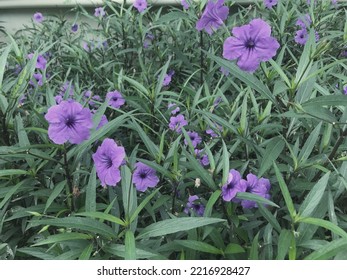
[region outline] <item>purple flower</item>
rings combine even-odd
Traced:
[[[345,95],[347,95],[347,87],[346,85],[343,89],[344,96]]]
[[[225,76],[228,76],[230,72],[229,70],[224,67],[221,67],[220,69],[221,73]]]
[[[104,125],[108,123],[108,119],[107,119],[106,115],[102,115],[101,119],[96,129],[97,130],[104,126]]]
[[[210,35],[223,24],[223,22],[228,16],[229,12],[229,8],[225,6],[223,6],[224,4],[224,0],[217,0],[217,2],[212,2],[214,1],[210,0],[207,5],[201,17],[196,24],[196,29],[199,31],[203,30],[203,29]]]
[[[125,103],[125,99],[122,96],[120,92],[116,91],[110,91],[112,92],[108,92],[106,96],[106,99],[109,100],[109,105],[113,107],[118,109],[119,108]]]
[[[309,27],[312,22],[311,18],[309,14],[305,14],[305,15],[300,17],[296,22],[295,25],[301,27],[301,29],[304,29]]]
[[[295,37],[295,41],[296,43],[301,45],[305,45],[308,39],[308,34],[306,29],[301,29],[297,31]]]
[[[270,36],[271,34],[271,26],[261,19],[254,19],[249,24],[239,27],[234,27],[232,30],[234,37],[230,37],[225,40],[223,47],[223,57],[230,60],[238,59],[237,64],[243,71],[253,72],[260,66],[260,62],[269,60],[276,55],[276,51],[280,46],[275,38]]]
[[[72,101],[62,101],[59,105],[55,105],[49,108],[47,113],[44,118],[49,122],[48,134],[49,138],[56,144],[62,144],[68,141],[73,144],[78,144],[89,138],[90,134],[90,130],[93,126],[92,117],[91,111],[87,108],[83,108],[83,107],[80,103],[70,100]]]
[[[169,103],[168,105],[168,109],[172,108],[173,107],[175,108],[171,110],[171,114],[174,115],[175,115],[180,111],[180,107],[176,106],[178,105],[174,103]]]
[[[146,50],[149,47],[152,42],[154,38],[154,35],[149,33],[146,33],[145,38],[143,44],[143,46]]]
[[[72,25],[71,30],[73,32],[77,32],[79,27],[77,23],[76,23]]]
[[[137,190],[142,192],[146,192],[147,188],[152,188],[156,186],[158,184],[159,180],[154,169],[143,163],[139,162],[135,164],[135,170],[132,177],[132,180],[135,185]]]
[[[174,70],[170,70],[164,77],[163,84],[163,86],[168,86],[170,84],[172,77],[173,76],[175,72]]]
[[[59,95],[55,96],[54,98],[56,102],[56,104],[60,104],[64,99],[63,100],[63,96]]]
[[[35,68],[38,69],[44,70],[46,67],[47,61],[42,55],[38,55]],[[27,56],[31,61],[32,57],[33,59],[34,53],[31,53]]]
[[[43,78],[42,74],[38,73],[34,73],[33,76],[34,79],[30,80],[29,83],[30,85],[37,86],[35,85],[41,86],[43,85],[43,81],[42,78]]]
[[[181,133],[181,128],[189,123],[185,120],[184,115],[180,114],[176,116],[174,116],[170,118],[169,129],[174,131],[178,133]]]
[[[194,148],[203,141],[202,140],[202,139],[197,132],[192,131],[188,131],[187,133],[191,141]],[[188,145],[188,141],[185,139],[184,141],[185,145]]]
[[[277,5],[278,1],[279,0],[264,0],[264,3],[265,7],[269,9],[276,5]]]
[[[23,106],[25,101],[27,98],[25,94],[23,95],[19,98],[18,103],[19,106]]]
[[[206,131],[206,133],[209,135],[213,138],[220,136],[215,132],[216,130],[220,132],[223,130],[223,127],[215,123],[214,122],[215,127],[214,130],[210,128],[209,127]]]
[[[147,8],[147,1],[145,0],[136,0],[134,4],[134,6],[138,11],[139,12],[141,13],[142,12]]]
[[[270,196],[268,192],[269,192],[271,185],[270,186],[270,181],[268,179],[262,178],[258,179],[255,175],[251,173],[247,175],[246,188],[246,192],[247,192],[258,195],[269,200]],[[258,207],[256,202],[248,200],[243,200],[242,199],[241,204],[243,208],[251,208]]]
[[[233,169],[229,171],[229,174],[227,184],[225,184],[222,188],[222,197],[224,201],[230,201],[233,199],[235,202],[235,196],[236,196],[238,192],[245,192],[246,190],[246,181],[242,179],[241,180],[241,176],[239,172]]]
[[[92,156],[96,169],[97,174],[102,186],[105,187],[106,185],[111,186],[115,186],[121,179],[121,175],[119,169],[125,157],[125,152],[124,147],[118,146],[113,139],[106,138],[98,148],[96,152]]]
[[[105,12],[103,7],[97,7],[99,8],[95,8],[94,16],[98,17],[101,16],[101,17],[105,16],[106,13]]]
[[[203,216],[205,208],[204,205],[203,205],[197,201],[200,198],[196,195],[190,196],[192,195],[190,195],[188,199],[188,203],[187,203],[185,208],[184,211],[187,215],[189,215],[193,212],[194,212],[199,216]]]
[[[42,14],[43,13],[37,12],[33,15],[33,18],[35,22],[40,23],[44,20],[44,18]]]
[[[94,47],[92,43],[87,44],[89,43],[85,42],[83,42],[82,45],[83,49],[87,51],[88,52],[92,51],[92,50]]]
[[[189,2],[188,4],[186,0],[181,0],[181,5],[182,5],[184,9],[188,9],[190,7]]]
[[[209,160],[207,155],[203,153],[203,150],[196,149],[194,150],[196,157],[197,155],[197,159],[201,162],[199,163],[203,166],[205,166],[209,165]]]
[[[68,94],[71,98],[74,94],[74,86],[71,81],[67,81],[62,85],[61,86],[58,94],[62,96],[64,96],[68,91]]]

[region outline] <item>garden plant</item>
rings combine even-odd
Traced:
[[[131,5],[105,1],[104,5],[91,10],[77,6],[66,14],[46,14],[37,10],[30,23],[14,34],[6,32],[6,40],[0,44],[0,259],[153,259],[185,260],[190,259],[263,259],[268,260],[347,259],[347,109],[347,38],[346,1],[266,0],[243,5],[227,0],[182,1],[181,6],[153,6],[150,1],[137,0]]]

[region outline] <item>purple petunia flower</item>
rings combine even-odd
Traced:
[[[77,32],[79,27],[77,23],[76,23],[72,25],[71,30],[73,32]]]
[[[206,166],[209,165],[209,160],[207,154],[205,154],[204,155],[203,150],[195,149],[194,151],[197,158],[202,166]]]
[[[54,98],[56,102],[56,104],[60,104],[64,99],[63,100],[63,96],[59,95],[55,96]]]
[[[344,96],[345,95],[347,95],[347,87],[346,85],[343,89]]]
[[[105,187],[106,185],[111,186],[115,186],[121,179],[121,175],[119,169],[125,157],[125,152],[124,147],[118,146],[113,139],[106,138],[98,148],[96,152],[92,156],[96,169],[97,174],[102,186]]]
[[[270,25],[261,19],[254,19],[249,24],[239,27],[234,27],[232,30],[233,36],[226,39],[223,46],[223,57],[229,60],[238,59],[237,64],[242,70],[249,72],[254,72],[259,66],[261,61],[267,61],[276,55],[276,51],[280,46],[276,39],[270,36],[271,34],[271,29]]]
[[[94,16],[98,17],[101,16],[101,17],[105,16],[106,13],[105,12],[103,7],[97,7],[99,8],[95,8]]]
[[[46,67],[47,61],[42,55],[38,55],[36,63],[35,68],[38,69],[44,70]],[[31,61],[32,57],[33,59],[34,53],[31,53],[27,56]]]
[[[224,67],[221,67],[220,69],[221,73],[225,76],[228,76],[230,73],[230,71]]]
[[[208,128],[205,132],[213,138],[220,136],[214,131],[222,132],[220,131],[223,131],[223,127],[215,123],[214,122],[215,128],[214,126],[214,130],[210,128]]]
[[[98,130],[102,127],[108,123],[108,119],[107,119],[106,115],[102,115],[101,119],[96,129],[97,130]]]
[[[34,79],[30,80],[29,83],[30,85],[34,86],[39,85],[37,86],[41,86],[43,85],[43,81],[42,78],[43,78],[42,74],[38,73],[34,73],[33,76]]]
[[[68,94],[71,98],[74,94],[74,86],[71,81],[66,81],[65,83],[61,85],[60,89],[58,94],[62,96],[66,96],[65,95],[68,91]]]
[[[83,107],[80,103],[70,100],[72,101],[62,101],[59,105],[55,105],[49,108],[47,113],[44,118],[49,122],[48,134],[49,138],[56,144],[62,144],[68,141],[73,144],[78,144],[89,138],[90,134],[90,130],[93,126],[92,117],[91,111],[87,108],[83,108]]]
[[[296,43],[301,45],[305,45],[308,39],[308,34],[306,29],[301,29],[296,32],[295,38],[294,38]]]
[[[251,173],[247,175],[247,179],[246,184],[247,185],[246,192],[247,192],[258,195],[264,198],[269,199],[270,199],[270,197],[269,192],[271,187],[269,179],[263,178],[258,179],[255,175]],[[248,200],[243,200],[242,199],[241,204],[243,208],[251,208],[258,207],[256,202]]]
[[[164,77],[163,84],[163,86],[167,86],[171,83],[172,77],[175,73],[175,71],[174,70],[170,70]]]
[[[192,131],[188,131],[187,133],[191,141],[194,148],[196,148],[196,146],[202,142],[202,139],[197,132]],[[184,141],[185,145],[188,145],[188,141],[185,139]]]
[[[181,5],[182,5],[184,9],[189,9],[190,5],[189,4],[186,0],[181,0]]]
[[[143,44],[143,46],[146,50],[148,48],[154,39],[154,35],[150,33],[146,33]]]
[[[141,13],[142,12],[147,8],[147,1],[145,0],[136,0],[133,5],[138,11],[139,12]]]
[[[265,7],[269,9],[276,5],[277,5],[278,1],[279,0],[264,0],[264,3]]]
[[[106,94],[106,99],[109,100],[109,105],[113,107],[119,109],[123,104],[124,106],[125,100],[122,96],[120,92],[116,91],[111,91]]]
[[[169,129],[174,131],[178,133],[181,133],[181,128],[189,123],[185,120],[184,115],[180,114],[176,116],[174,116],[170,118]]]
[[[42,13],[38,12],[36,12],[33,16],[34,21],[38,23],[41,23],[44,19],[44,15],[43,17]]]
[[[135,164],[135,170],[132,177],[132,180],[135,185],[137,190],[142,192],[146,192],[147,188],[152,188],[156,186],[159,182],[159,179],[156,174],[156,171],[144,163],[139,162]]]
[[[236,201],[235,198],[238,192],[245,192],[246,190],[246,181],[242,179],[241,180],[241,176],[239,172],[233,169],[229,171],[229,174],[227,182],[222,188],[222,197],[224,201],[229,201],[233,200]]]
[[[204,214],[205,209],[204,205],[203,205],[197,201],[200,198],[196,195],[190,196],[192,195],[190,195],[188,199],[188,201],[185,208],[184,209],[184,214],[185,212],[188,216],[189,215],[193,212],[194,212],[199,216],[203,216]]]
[[[224,0],[217,0],[217,2],[212,2],[214,1],[210,0],[207,5],[201,17],[196,24],[196,29],[199,31],[203,30],[203,29],[210,35],[223,24],[223,21],[227,19],[229,12],[229,8],[225,6],[223,6],[224,4]]]
[[[175,108],[171,110],[171,114],[174,115],[176,115],[179,111],[180,113],[180,107],[176,106],[178,105],[174,103],[169,103],[168,105],[168,109],[173,108]]]
[[[302,16],[296,21],[295,25],[301,27],[303,29],[308,28],[311,24],[312,22],[311,18],[309,14],[306,14]]]

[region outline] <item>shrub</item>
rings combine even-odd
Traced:
[[[267,1],[246,7],[220,0],[199,5],[186,1],[183,7],[129,7],[109,2],[90,13],[80,6],[73,9],[74,16],[35,14],[32,23],[8,38],[10,43],[2,48],[0,59],[0,243],[0,257],[6,259],[345,259],[347,243],[346,222],[346,129],[345,61],[345,3],[334,4],[327,0],[309,4],[305,1],[279,1],[274,6]]]

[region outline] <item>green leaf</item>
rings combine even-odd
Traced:
[[[282,229],[280,233],[279,239],[278,242],[278,251],[276,260],[284,260],[286,255],[287,255],[290,245],[291,247],[292,238],[294,238],[293,234],[291,231],[284,229]]]
[[[198,251],[213,254],[220,254],[224,253],[219,249],[207,243],[199,241],[191,240],[176,240],[173,242],[184,247]]]
[[[7,169],[3,170],[0,170],[0,178],[2,177],[16,175],[24,175],[28,174],[28,172],[24,170],[18,169]]]
[[[214,55],[208,52],[204,53],[211,59],[221,66],[229,70],[230,74],[235,77],[244,82],[244,83],[252,88],[257,91],[265,97],[270,100],[275,104],[277,105],[277,102],[274,97],[270,90],[265,86],[265,84],[258,79],[253,75],[239,69],[239,67],[237,66],[232,62],[225,60]]]
[[[303,217],[310,217],[311,215],[315,210],[318,205],[321,201],[328,183],[330,172],[328,172],[319,180],[311,190],[301,205],[299,209],[299,215]]]
[[[160,188],[157,188],[157,189],[145,198],[136,209],[132,215],[129,222],[131,223],[135,220],[138,215],[151,199],[159,192]]]
[[[7,201],[11,199],[12,195],[16,193],[19,189],[20,188],[25,184],[32,183],[29,179],[22,181],[11,188],[6,194],[4,198],[1,202],[0,205],[0,209],[5,205]]]
[[[45,214],[47,210],[53,202],[55,198],[57,198],[66,185],[66,180],[64,180],[59,183],[59,184],[55,186],[52,192],[47,200],[46,205],[44,211]]]
[[[304,109],[310,107],[314,108],[318,107],[329,106],[347,106],[347,99],[345,95],[329,95],[327,96],[321,96],[313,98],[309,100],[301,105]]]
[[[338,254],[339,252],[347,250],[347,239],[345,238],[342,238],[335,240],[326,245],[322,246],[321,248],[307,256],[304,260],[326,260],[330,259]]]
[[[219,198],[220,198],[221,194],[221,190],[215,190],[211,196],[210,194],[210,197],[206,205],[204,213],[204,217],[210,217],[212,213],[213,207]]]
[[[276,62],[277,61],[275,61],[271,59],[272,60],[269,60],[270,63],[275,70],[280,76],[284,82],[285,82],[289,89],[291,87],[291,83],[287,76],[282,69]]]
[[[167,24],[172,21],[175,21],[181,19],[189,19],[189,17],[187,14],[180,11],[175,11],[167,13],[166,13],[153,23],[155,25]]]
[[[138,236],[137,239],[142,239],[166,235],[182,231],[188,231],[188,230],[216,223],[225,222],[224,219],[213,218],[197,217],[186,217],[182,218],[176,218],[174,219],[161,221],[150,225],[143,229]]]
[[[5,48],[0,57],[0,88],[2,88],[3,74],[4,76],[5,68],[8,56],[12,48],[12,45],[10,45]]]
[[[121,169],[121,175],[122,181],[121,179],[122,192],[123,206],[125,213],[125,220],[128,222],[133,214],[136,210],[137,206],[137,201],[136,188],[133,186],[132,181],[132,177],[130,169],[126,166],[122,166]]]
[[[145,145],[147,149],[150,153],[152,155],[153,159],[157,158],[157,156],[159,153],[159,149],[147,135],[145,132],[133,118],[133,122],[132,124],[133,128],[139,135]]]
[[[291,197],[287,186],[276,164],[277,163],[274,163],[274,167],[277,179],[283,196],[287,207],[292,220],[294,221],[296,215],[296,211]]]
[[[322,122],[320,122],[316,127],[310,134],[305,143],[298,156],[299,164],[304,164],[308,158],[311,154],[320,134],[320,133]]]
[[[241,246],[239,244],[231,243],[230,244],[229,243],[224,251],[224,254],[232,254],[245,253],[245,249]]]
[[[136,247],[134,235],[132,231],[128,230],[127,230],[125,234],[125,260],[136,260]]]
[[[211,189],[216,190],[216,186],[215,183],[212,178],[211,174],[209,174],[207,170],[205,170],[197,160],[197,159],[188,153],[187,151],[183,150],[184,153],[189,162],[191,169],[195,171],[199,175],[200,179],[211,188]]]
[[[329,221],[317,218],[305,217],[301,217],[296,220],[296,222],[303,223],[305,223],[314,225],[322,227],[344,238],[347,238],[347,234],[346,231],[345,231],[333,223]]]
[[[258,204],[258,207],[259,211],[268,222],[272,225],[275,230],[279,233],[281,232],[281,227],[275,216],[264,206],[262,204]]]
[[[251,250],[250,251],[249,260],[258,260],[259,258],[259,246],[258,242],[259,236],[259,231],[256,236],[254,238],[252,242]]]
[[[238,192],[236,196],[236,198],[242,199],[245,200],[249,200],[257,202],[258,206],[260,204],[263,204],[273,206],[279,208],[279,206],[273,202],[265,198],[258,195],[246,192]]]
[[[279,156],[283,150],[285,143],[280,137],[276,137],[272,139],[271,139],[268,144],[262,158],[262,162],[260,164],[260,168],[258,172],[258,177],[260,177],[271,167],[273,163]]]
[[[222,185],[225,185],[227,183],[229,174],[229,153],[227,149],[227,147],[223,139],[222,141],[222,145],[223,143],[222,150],[222,154],[223,170]]]
[[[86,187],[86,191],[85,210],[87,212],[95,212],[96,208],[96,187],[97,189],[96,180],[96,169],[94,164],[92,171],[91,171],[88,183]]]
[[[32,246],[39,246],[54,243],[59,243],[64,241],[75,240],[88,240],[93,238],[93,236],[89,234],[77,233],[64,233],[60,234],[57,234],[48,236],[45,240],[37,242]]]
[[[107,238],[111,238],[115,237],[112,228],[100,222],[90,218],[74,217],[67,217],[63,218],[48,219],[36,220],[30,220],[28,228],[44,225],[48,225],[60,227],[71,228],[82,230],[95,234],[99,234]]]
[[[125,245],[119,244],[108,244],[110,245],[104,247],[103,250],[108,253],[118,257],[125,258],[125,252],[126,250]],[[158,254],[141,249],[137,248],[136,249],[136,255],[137,259],[152,259],[156,260],[160,259],[164,259],[166,258]]]
[[[79,258],[79,260],[89,260],[94,248],[93,243],[89,243],[91,244],[88,244],[80,255]]]
[[[125,226],[125,222],[120,219],[110,214],[99,212],[83,212],[81,213],[77,213],[74,215],[79,216],[83,216],[88,217],[95,218],[112,222],[120,225]]]

